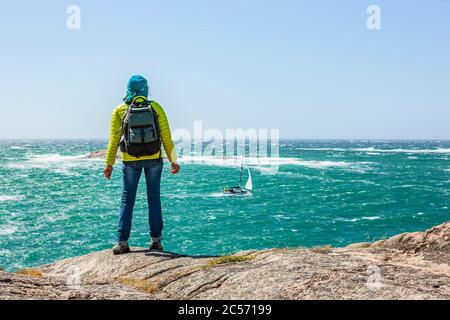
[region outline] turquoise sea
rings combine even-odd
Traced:
[[[244,160],[252,172],[254,191],[250,196],[226,196],[221,193],[222,187],[235,184],[239,177],[239,161],[209,157],[192,164],[192,158],[181,159],[182,171],[178,176],[171,176],[166,162],[162,180],[162,198],[165,227],[164,232],[164,246],[169,251],[186,254],[221,254],[250,249],[325,245],[342,246],[355,242],[370,241],[407,231],[422,230],[450,219],[450,141],[321,141],[288,140],[280,142],[280,157]],[[85,158],[89,152],[106,148],[107,141],[59,140],[2,140],[0,144],[0,267],[9,270],[37,265],[110,247],[114,244],[121,188],[120,163],[116,165],[112,180],[107,182],[102,176],[103,160]],[[130,244],[134,246],[146,246],[149,241],[144,183],[142,178],[136,205]]]

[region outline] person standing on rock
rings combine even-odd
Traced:
[[[111,178],[119,145],[122,152],[123,165],[122,169],[123,189],[120,207],[120,215],[118,231],[118,242],[113,248],[113,254],[122,254],[130,252],[128,241],[131,229],[133,209],[135,202],[138,185],[142,171],[144,171],[146,182],[151,242],[150,249],[162,251],[163,247],[161,243],[163,223],[160,195],[160,183],[163,164],[161,142],[171,165],[171,174],[177,174],[181,167],[176,163],[177,158],[167,118],[163,109],[158,103],[148,100],[148,87],[147,80],[139,75],[134,75],[129,79],[126,95],[122,103],[113,110],[110,123],[110,137],[106,155],[106,166],[103,172],[107,179]]]

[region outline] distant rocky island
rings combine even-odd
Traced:
[[[372,243],[360,243],[341,248],[321,247],[306,249],[278,249],[246,251],[227,256],[189,256],[172,253],[151,252],[143,248],[134,248],[130,254],[115,256],[108,250],[59,261],[36,268],[20,270],[14,273],[0,272],[0,299],[218,299],[450,299],[450,221],[423,232],[406,233]]]

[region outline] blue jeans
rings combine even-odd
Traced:
[[[160,183],[163,164],[162,158],[158,159],[123,162],[123,169],[122,173],[123,181],[123,189],[120,208],[120,216],[118,232],[118,241],[128,241],[131,229],[133,209],[135,202],[138,185],[142,170],[144,170],[147,189],[147,197],[149,213],[150,237],[160,237],[162,233],[163,225],[160,195]]]

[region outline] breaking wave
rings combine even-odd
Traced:
[[[406,153],[411,154],[415,153],[420,154],[450,154],[450,148],[425,149],[378,149],[371,147],[367,148],[357,148],[351,149],[352,151],[363,152],[369,152],[390,153]]]
[[[6,165],[6,167],[16,169],[26,170],[27,169],[48,169],[54,172],[59,173],[70,175],[77,175],[77,173],[71,170],[77,167],[90,167],[93,163],[99,159],[88,159],[86,155],[71,155],[49,154],[43,154],[41,155],[29,155],[28,159],[24,161],[18,162],[11,162]]]
[[[411,154],[409,153],[426,154],[450,154],[450,148],[423,149],[381,149],[373,147],[357,148],[305,148],[296,148],[296,150],[307,151],[326,151],[349,152],[368,152],[372,154],[383,153],[406,153]]]
[[[244,160],[246,166],[261,168],[265,168],[275,166],[301,166],[315,169],[338,168],[347,168],[358,167],[370,164],[369,162],[357,162],[335,161],[304,160],[299,158],[281,157],[249,157]],[[200,164],[223,167],[235,167],[240,165],[242,160],[238,157],[223,158],[211,156],[184,156],[179,158],[179,163],[187,163]]]
[[[338,221],[349,222],[355,222],[359,221],[364,220],[372,221],[381,219],[381,217],[379,216],[369,216],[367,217],[351,218],[339,218],[335,219]]]
[[[0,202],[7,201],[18,201],[23,199],[23,196],[18,196],[4,195],[0,195]]]

